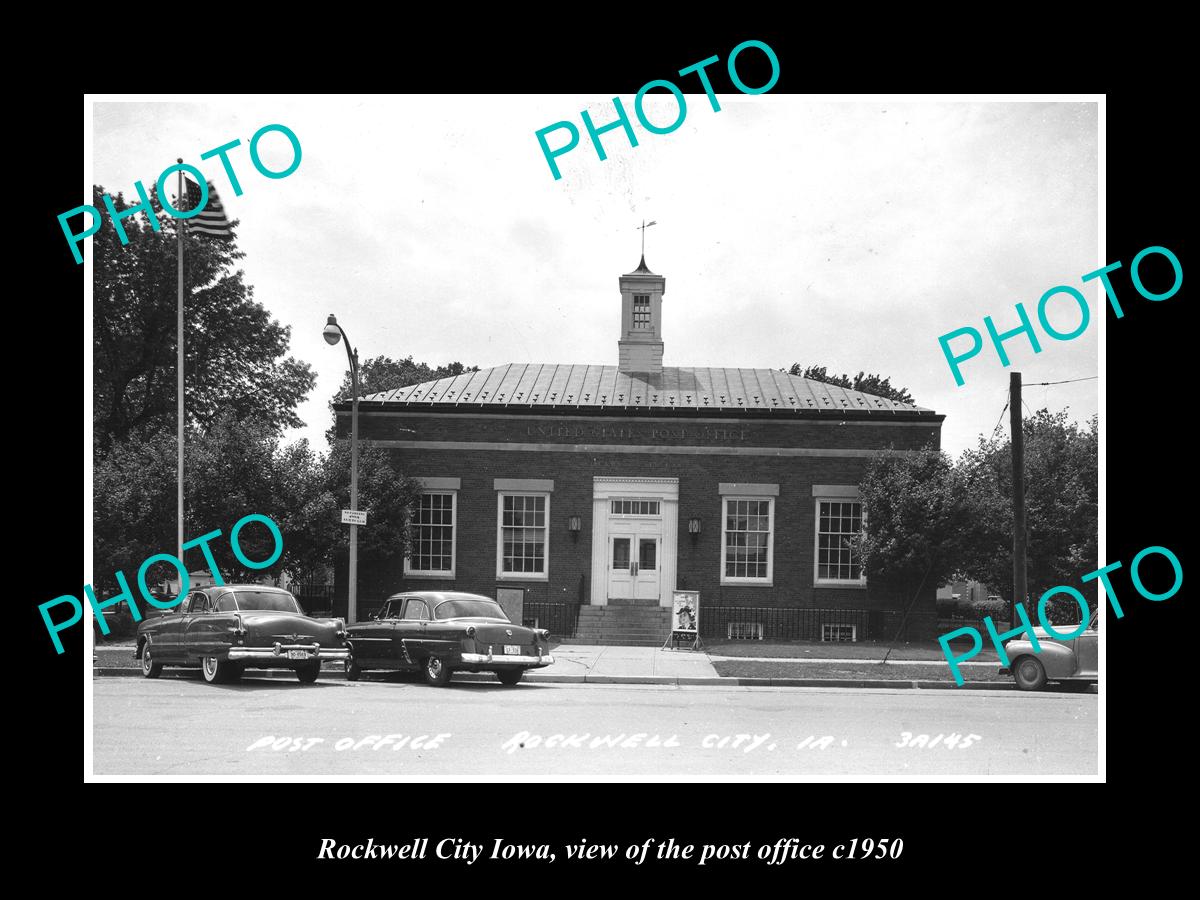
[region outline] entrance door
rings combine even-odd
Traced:
[[[661,538],[656,535],[629,533],[615,533],[610,535],[608,585],[608,598],[657,600],[659,596],[660,577],[659,556]]]
[[[595,476],[593,480],[590,603],[601,606],[611,601],[670,607],[676,582],[678,560],[679,478]]]

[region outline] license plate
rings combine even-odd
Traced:
[[[521,645],[504,645],[504,655],[521,655]]]
[[[309,659],[309,651],[304,650],[291,649],[287,651],[287,657],[290,659]]]

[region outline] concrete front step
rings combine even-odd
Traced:
[[[606,606],[586,606],[580,610],[574,640],[583,643],[602,645],[661,646],[670,632],[671,610],[649,602],[637,604],[631,603],[611,603]]]
[[[615,631],[607,631],[603,632],[597,632],[577,633],[575,637],[580,640],[587,642],[594,638],[599,639],[646,640],[651,641],[655,640],[662,641],[666,639],[668,633],[638,633]]]
[[[586,607],[580,610],[580,616],[605,615],[615,615],[625,617],[651,617],[666,616],[670,615],[670,610],[663,608],[644,609],[640,608],[596,607]]]

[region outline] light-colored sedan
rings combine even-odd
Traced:
[[[1098,610],[1092,612],[1087,629],[1075,638],[1065,641],[1052,637],[1043,627],[1035,627],[1034,632],[1038,638],[1040,652],[1035,652],[1032,643],[1027,640],[1012,640],[1004,644],[1011,665],[999,669],[1000,674],[1012,674],[1017,687],[1022,690],[1041,690],[1050,681],[1083,686],[1098,683]],[[1071,626],[1056,626],[1061,633],[1071,633]]]

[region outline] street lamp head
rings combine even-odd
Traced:
[[[341,333],[336,321],[335,315],[329,315],[327,324],[323,331],[323,336],[326,342],[330,345],[336,345],[339,341],[341,337]]]

